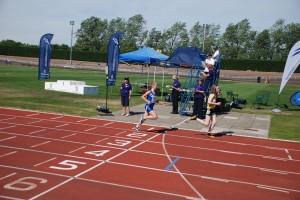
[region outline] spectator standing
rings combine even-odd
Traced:
[[[174,82],[173,83],[172,88],[171,86],[172,92],[172,108],[173,106],[171,114],[178,114],[178,102],[180,94],[180,90],[181,84],[179,81],[179,76],[175,75],[173,75],[172,78]]]
[[[204,79],[203,78],[199,78],[197,83],[194,89],[194,99],[193,116],[189,119],[194,120],[197,118],[203,119],[203,108],[205,93]]]
[[[219,77],[220,73],[220,62],[221,54],[219,50],[219,48],[220,47],[216,46],[212,49],[214,49],[214,53],[212,57],[214,59],[215,59],[214,67],[215,65],[215,71],[214,84],[217,84],[218,82]]]
[[[125,77],[124,80],[125,81],[121,84],[120,95],[121,99],[121,103],[123,107],[123,113],[120,115],[124,115],[129,116],[130,114],[130,110],[129,103],[132,93],[132,85],[130,84],[129,77]]]

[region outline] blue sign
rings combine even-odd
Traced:
[[[39,80],[44,79],[49,79],[50,77],[50,69],[49,71],[50,66],[50,62],[52,49],[51,48],[51,44],[50,44],[53,37],[53,34],[48,33],[48,34],[43,35],[40,40],[39,51],[39,63],[38,78]]]
[[[108,44],[107,56],[108,76],[107,85],[110,86],[115,85],[116,78],[118,70],[119,62],[120,44],[120,40],[123,36],[123,33],[119,32],[114,34],[110,37]]]

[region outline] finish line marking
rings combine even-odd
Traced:
[[[171,170],[172,166],[181,158],[178,157],[168,165],[168,166],[164,169],[168,171]]]

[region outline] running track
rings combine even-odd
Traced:
[[[213,138],[206,138],[201,132],[182,130],[175,130],[162,134],[163,127],[142,126],[142,132],[138,133],[132,129],[133,124],[64,115],[0,108],[0,199],[73,199],[123,199],[127,200],[142,199],[241,199],[245,200],[262,199],[282,200],[287,199],[300,199],[300,143],[232,136],[225,136]]]

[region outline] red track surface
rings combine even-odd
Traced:
[[[210,138],[203,136],[201,132],[181,130],[169,131],[165,134],[160,133],[162,128],[142,126],[143,132],[137,133],[132,129],[133,124],[37,112],[0,108],[0,199],[123,199],[127,200],[138,199],[239,199],[247,200],[260,199],[300,199],[300,144],[295,142],[289,142],[233,136]],[[173,160],[178,161],[169,166]]]

